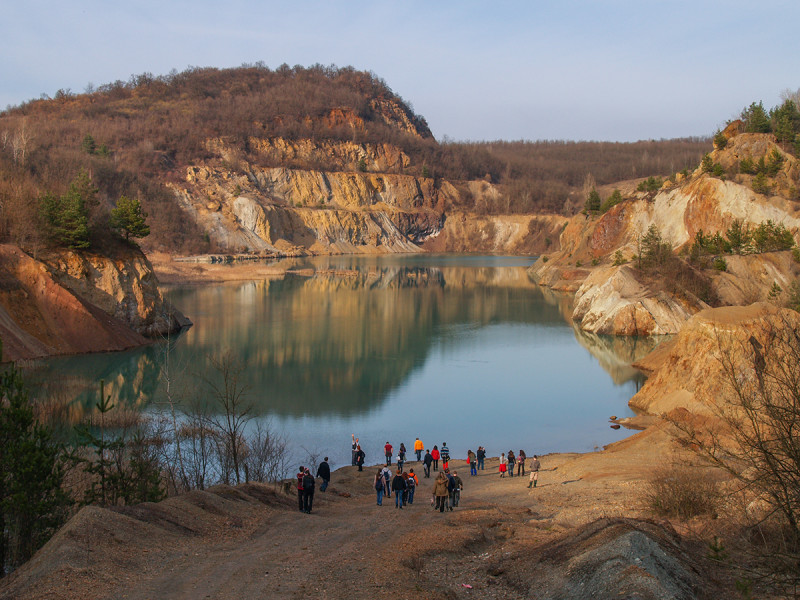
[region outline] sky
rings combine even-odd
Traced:
[[[585,0],[405,1],[147,0],[74,0],[70,2],[28,0],[4,3],[0,31],[0,108],[70,89],[73,93],[145,72],[160,75],[192,66],[225,68],[261,61],[270,67],[321,64],[349,65],[374,72],[426,119],[437,140],[535,140],[548,139],[625,141],[711,135],[753,101],[762,101],[767,109],[779,103],[781,91],[800,89],[800,0]]]

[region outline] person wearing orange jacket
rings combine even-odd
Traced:
[[[407,504],[413,504],[413,501],[416,488],[419,484],[418,479],[413,469],[410,469],[408,473],[407,484]]]
[[[416,454],[417,460],[419,463],[422,459],[422,451],[424,450],[424,446],[420,439],[417,437],[415,442],[414,445],[414,450]]]

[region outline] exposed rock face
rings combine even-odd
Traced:
[[[561,228],[567,222],[566,218],[553,215],[538,215],[481,216],[465,213],[457,213],[448,215],[442,230],[424,244],[424,249],[435,252],[479,252],[499,254],[530,255],[545,252],[555,247]]]
[[[775,195],[765,196],[752,191],[750,175],[736,175],[733,181],[724,181],[698,171],[678,185],[667,184],[653,196],[642,193],[615,206],[599,217],[575,216],[560,235],[560,250],[532,267],[532,277],[542,285],[577,293],[574,317],[586,330],[611,334],[644,335],[676,332],[689,316],[707,306],[701,301],[680,300],[663,292],[655,293],[646,286],[639,285],[625,267],[610,266],[618,250],[626,261],[638,252],[637,242],[653,224],[676,252],[689,247],[700,230],[708,234],[723,233],[737,220],[752,228],[767,220],[782,224],[797,236],[800,231],[800,205],[789,199],[788,187],[799,185],[800,164],[794,157],[782,153],[768,134],[732,134],[725,150],[713,150],[712,160],[732,169],[743,158],[757,159],[777,149],[785,159],[780,171],[774,178]],[[798,268],[786,252],[760,255],[724,257],[730,266],[727,272],[707,271],[714,291],[722,304],[743,304],[766,299],[774,282],[784,289],[798,276]],[[598,269],[588,269],[586,265],[598,263]]]
[[[594,333],[620,335],[661,335],[677,333],[685,321],[695,312],[708,306],[700,302],[690,304],[662,291],[652,291],[637,281],[635,274],[630,267],[612,268],[594,270],[577,291],[573,319],[579,321],[582,329]]]
[[[740,356],[751,348],[751,337],[766,346],[765,335],[768,327],[800,326],[800,314],[787,309],[780,309],[769,303],[758,303],[743,307],[726,307],[704,310],[693,316],[674,339],[660,346],[635,366],[652,373],[644,386],[629,402],[631,407],[648,413],[661,415],[682,408],[696,414],[710,415],[728,390],[729,383],[721,362],[722,352],[729,350]]]
[[[35,260],[14,246],[2,245],[0,249],[0,277],[3,283],[0,293],[0,336],[3,340],[3,360],[14,360],[60,354],[121,350],[147,343],[146,337],[177,330],[190,322],[162,299],[148,261],[141,253],[131,251],[129,256],[116,260],[94,255],[69,252],[51,257],[45,262]]]
[[[459,193],[448,183],[396,173],[357,172],[354,167],[362,160],[368,168],[401,171],[408,163],[408,156],[392,146],[343,143],[288,142],[282,139],[269,140],[252,140],[250,145],[270,158],[295,164],[299,161],[311,165],[325,160],[353,167],[352,171],[327,171],[284,167],[264,168],[246,163],[221,140],[210,141],[208,147],[236,169],[202,165],[187,168],[186,186],[173,188],[184,209],[205,229],[211,239],[227,250],[263,253],[290,252],[295,253],[390,252],[419,252],[414,244],[438,233],[444,224],[443,207],[453,202]]]

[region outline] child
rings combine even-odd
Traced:
[[[505,474],[507,470],[507,464],[506,460],[505,455],[506,454],[502,453],[500,459],[499,469],[500,475],[501,478],[505,477]]]

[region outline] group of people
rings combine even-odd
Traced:
[[[441,448],[435,444],[431,450],[426,450],[417,436],[414,446],[417,462],[422,462],[424,478],[429,478],[432,470],[439,473],[433,485],[431,504],[441,512],[458,506],[463,485],[463,481],[454,470],[450,470],[450,452],[446,442],[442,443]],[[392,446],[388,440],[384,446],[385,466],[376,472],[373,482],[377,497],[377,505],[381,505],[384,497],[390,498],[395,493],[395,506],[399,509],[413,503],[419,480],[413,469],[404,472],[403,468],[406,462],[406,449],[404,443],[400,444],[396,457]],[[311,514],[316,484],[315,478],[310,469],[301,465],[296,475],[299,511]],[[506,473],[513,478],[515,465],[519,476],[524,476],[527,457],[523,449],[516,455],[510,450],[500,456],[499,475],[504,478]],[[478,470],[485,470],[486,449],[479,445],[477,451],[468,450],[467,457],[471,476],[476,476]],[[319,490],[323,493],[329,485],[331,473],[327,456],[316,469],[316,476],[322,480]],[[357,438],[352,434],[352,464],[362,471],[365,459],[365,454]],[[537,486],[540,462],[535,454],[530,462],[529,488]],[[397,469],[393,476],[391,468],[394,459]],[[442,469],[438,471],[440,460]]]
[[[403,472],[399,467],[393,477],[389,463],[382,468],[378,470],[374,478],[373,483],[377,496],[377,505],[381,506],[384,495],[389,499],[394,491],[395,497],[395,507],[401,509],[405,506],[413,503],[416,489],[419,484],[417,476],[412,468],[407,472]]]
[[[316,483],[315,478],[309,469],[301,465],[296,475],[299,511],[310,514],[312,510]],[[327,455],[317,468],[316,476],[323,480],[320,486],[320,492],[325,492],[330,482],[331,472]]]

